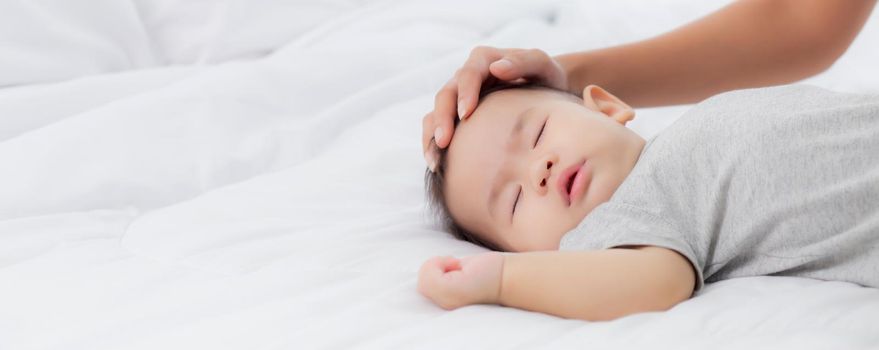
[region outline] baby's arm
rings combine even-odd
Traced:
[[[505,257],[499,304],[563,317],[590,320],[609,320],[634,313],[665,310],[689,298],[695,285],[695,274],[690,264],[684,257],[669,249],[649,246],[631,249],[612,249],[592,251],[538,252],[509,255]]]
[[[464,258],[440,257],[428,260],[421,268],[418,286],[420,292],[444,308],[451,309],[472,304],[492,303],[569,318],[592,320],[608,320],[639,312],[665,310],[690,297],[695,285],[695,273],[687,260],[676,252],[663,248],[645,246],[631,249],[612,249],[592,251],[536,252],[512,254],[486,253]]]

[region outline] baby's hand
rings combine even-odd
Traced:
[[[459,259],[454,257],[435,257],[428,260],[423,264],[419,272],[418,291],[444,309],[449,310],[473,304],[492,304],[497,303],[499,296],[503,271],[504,257],[501,253],[489,252]]]

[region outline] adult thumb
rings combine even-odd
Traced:
[[[541,50],[535,49],[530,49],[526,50],[521,50],[509,53],[497,61],[493,62],[489,65],[489,70],[491,74],[501,80],[512,81],[522,78],[536,78],[539,80],[548,80],[552,77],[547,76],[553,63],[551,57]]]

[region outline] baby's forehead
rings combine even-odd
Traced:
[[[564,93],[544,88],[516,88],[493,92],[481,100],[470,117],[460,122],[457,126],[449,147],[449,153],[453,154],[457,148],[468,148],[474,145],[486,146],[485,141],[509,135],[517,126],[521,127],[522,120],[534,116],[528,111],[543,110],[555,103],[576,98],[572,95],[568,96]]]
[[[582,101],[581,97],[566,92],[545,87],[528,85],[527,87],[509,88],[500,90],[490,91],[485,95],[480,98],[477,109],[483,105],[506,104],[524,99],[532,104],[553,101],[568,101],[580,104]]]
[[[511,146],[511,137],[518,125],[528,118],[537,101],[545,97],[530,91],[498,91],[484,100],[469,118],[459,123],[444,159],[445,183],[445,196],[450,213],[459,225],[471,231],[490,235],[490,213],[488,203],[494,180],[508,157],[508,150]]]
[[[528,88],[515,88],[497,91],[491,93],[480,100],[476,108],[470,117],[460,122],[454,135],[458,135],[458,130],[477,129],[476,133],[487,133],[494,129],[512,126],[517,116],[527,109],[546,109],[561,102],[571,102],[579,104],[583,101],[575,96],[564,92],[541,87],[530,87]],[[454,144],[456,136],[450,141]]]
[[[576,98],[572,95],[566,97],[564,93],[544,88],[516,88],[493,92],[482,100],[469,118],[459,122],[446,153],[444,161],[447,172],[452,175],[450,180],[454,183],[455,173],[468,173],[472,176],[482,176],[491,171],[503,157],[513,134],[516,129],[520,129],[533,117],[537,117],[539,113],[552,103]]]
[[[456,173],[467,173],[471,176],[481,177],[495,168],[504,157],[510,141],[516,130],[521,128],[532,117],[548,102],[563,98],[554,93],[535,88],[523,89],[516,88],[494,92],[481,101],[470,117],[460,122],[456,129],[445,156],[446,170],[452,173],[452,183]]]
[[[495,92],[482,98],[470,117],[460,122],[456,129],[455,136],[461,131],[478,134],[483,133],[490,133],[505,128],[509,129],[513,127],[519,115],[527,109],[533,109],[553,100],[553,95],[537,89],[509,89]],[[456,141],[457,136],[452,138],[452,144]],[[469,129],[477,129],[472,131]]]
[[[490,158],[499,155],[492,151],[503,150],[508,136],[514,129],[528,107],[530,100],[523,97],[518,99],[508,98],[516,95],[502,91],[491,95],[477,107],[470,117],[460,122],[457,126],[446,155],[449,170],[461,170],[456,168],[479,164],[472,162],[479,158]]]

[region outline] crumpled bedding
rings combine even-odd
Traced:
[[[422,186],[421,117],[431,108],[434,94],[475,46],[538,47],[552,53],[602,47],[652,36],[724,5],[727,1],[498,1],[237,1],[105,0],[79,6],[55,0],[0,3],[0,163],[0,349],[89,349],[516,348],[637,348],[874,349],[879,347],[879,290],[844,283],[785,277],[742,278],[708,285],[698,296],[666,312],[638,314],[609,322],[584,322],[484,304],[445,312],[415,292],[416,272],[422,261],[433,255],[468,255],[484,250],[445,234],[426,212]],[[842,91],[878,92],[879,18],[874,14],[859,38],[833,68],[805,82]],[[688,108],[680,106],[639,110],[633,129],[646,137],[653,136]]]

